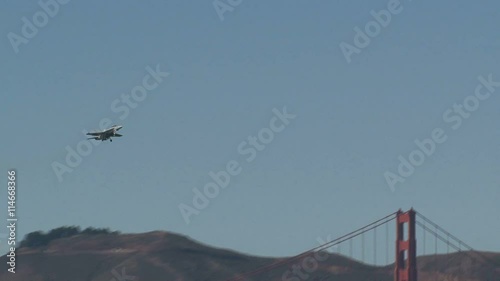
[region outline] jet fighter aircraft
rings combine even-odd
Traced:
[[[112,127],[103,131],[87,133],[87,135],[94,136],[90,138],[87,139],[91,139],[104,141],[109,139],[111,143],[112,141],[111,137],[122,137],[122,135],[117,133],[117,131],[121,129],[124,126],[117,125],[113,125]]]

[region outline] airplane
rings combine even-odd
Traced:
[[[104,141],[109,139],[111,143],[112,141],[111,137],[121,137],[122,135],[117,133],[117,131],[121,129],[124,126],[117,125],[113,125],[112,127],[103,131],[87,133],[87,135],[94,136],[90,138],[87,139],[91,139]]]

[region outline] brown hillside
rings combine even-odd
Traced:
[[[286,258],[265,258],[246,255],[232,251],[214,248],[193,241],[186,237],[166,232],[152,232],[143,234],[103,235],[80,235],[54,240],[47,246],[36,248],[20,248],[17,253],[16,274],[6,272],[7,256],[1,256],[0,261],[4,269],[0,273],[0,280],[5,281],[149,281],[163,280],[182,281],[225,280],[243,272],[248,272],[265,265],[284,260]],[[494,266],[490,262],[500,263],[500,254],[484,253],[488,261],[471,253],[459,253],[455,254],[422,257],[418,259],[419,281],[500,281],[500,265]],[[291,281],[306,280],[364,281],[392,281],[392,267],[371,267],[338,255],[328,254],[328,259],[318,263],[318,268],[308,275],[289,275],[286,279],[282,275],[294,265],[302,263],[303,258],[253,277],[255,281],[287,280]],[[122,273],[129,275],[123,278]]]

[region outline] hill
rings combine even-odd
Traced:
[[[251,256],[229,250],[215,248],[193,241],[187,237],[172,233],[159,231],[140,234],[121,234],[96,231],[92,232],[81,232],[77,231],[51,240],[44,240],[46,245],[26,246],[18,249],[15,275],[6,271],[7,256],[0,257],[0,264],[4,265],[0,275],[0,280],[11,281],[133,281],[151,281],[162,280],[183,281],[224,280],[266,265],[286,260],[286,258],[268,258]],[[323,260],[303,257],[288,264],[279,265],[270,270],[254,276],[252,280],[266,281],[283,280],[293,281],[306,280],[357,281],[392,281],[392,267],[374,267],[365,265],[336,254],[320,253]],[[418,263],[420,281],[458,280],[463,281],[500,281],[500,266],[491,265],[490,260],[500,264],[500,253],[483,253],[489,259],[475,258],[465,252],[456,254],[420,257]],[[300,271],[294,271],[293,265]]]

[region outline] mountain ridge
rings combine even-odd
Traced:
[[[132,280],[136,281],[173,280],[179,281],[204,280],[226,280],[271,264],[290,261],[246,280],[278,281],[325,280],[354,281],[369,280],[392,281],[392,265],[379,267],[367,265],[337,254],[321,252],[325,260],[312,261],[314,252],[309,255],[312,259],[307,259],[307,255],[293,260],[288,257],[259,257],[242,253],[229,249],[217,248],[201,243],[186,236],[164,231],[151,231],[146,233],[124,234],[78,234],[53,240],[44,246],[19,248],[16,253],[16,274],[0,271],[0,280],[13,281],[119,281]],[[500,253],[484,252],[480,253],[498,265],[492,265],[476,253],[461,252],[451,254],[419,257],[417,262],[419,270],[419,281],[455,280],[460,281],[500,281]],[[6,265],[7,255],[0,257],[0,263]]]

